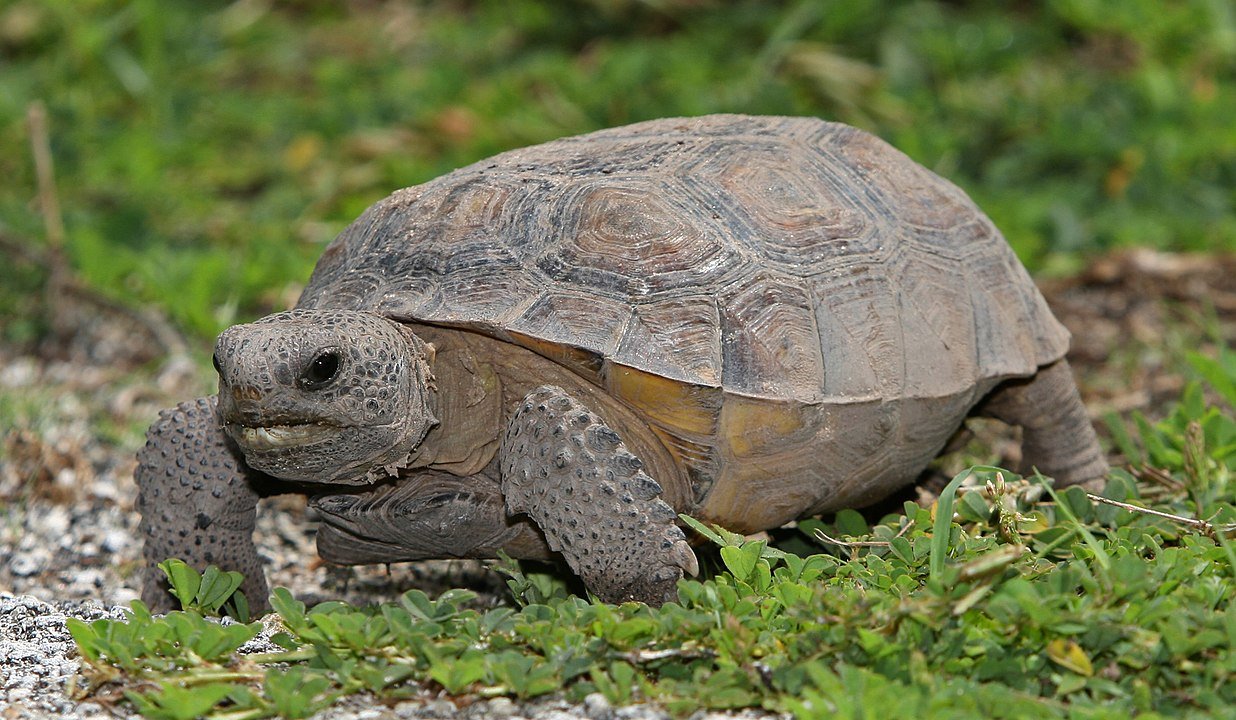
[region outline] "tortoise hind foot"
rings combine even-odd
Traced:
[[[642,464],[605,422],[558,387],[542,385],[527,396],[509,422],[500,451],[501,474],[507,512],[528,516],[542,531],[551,549],[560,552],[592,593],[607,602],[641,601],[654,606],[676,598],[676,586],[683,573],[696,574],[699,567],[681,529],[675,525],[676,512],[660,498],[662,487],[642,470]]]
[[[978,414],[1022,427],[1022,472],[1031,472],[1036,469],[1043,474],[1054,478],[1058,487],[1080,485],[1092,492],[1100,491],[1108,471],[1108,465],[1078,392],[1067,361],[1062,359],[1042,368],[1033,377],[1006,382],[991,393],[979,407]]]

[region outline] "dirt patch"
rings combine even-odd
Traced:
[[[1057,316],[1073,335],[1069,359],[1092,417],[1138,410],[1153,418],[1161,417],[1179,396],[1188,376],[1187,352],[1199,352],[1213,356],[1221,344],[1229,346],[1236,336],[1236,256],[1168,254],[1139,249],[1099,258],[1077,277],[1040,281],[1040,287]]]

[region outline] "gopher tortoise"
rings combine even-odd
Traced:
[[[326,248],[295,309],[225,330],[214,349],[220,392],[164,411],[150,429],[137,469],[146,560],[152,565],[170,557],[242,571],[249,600],[264,606],[267,588],[252,538],[258,498],[279,492],[305,492],[322,519],[316,542],[322,559],[342,564],[492,556],[563,559],[601,600],[663,603],[698,565],[675,516],[683,512],[743,533],[777,527],[802,516],[870,504],[913,482],[970,414],[1022,426],[1024,462],[1064,485],[1098,481],[1108,469],[1064,358],[1069,338],[998,231],[963,192],[867,132],[814,119],[724,115],[645,122],[507,152],[390,196],[370,208]],[[155,608],[171,603],[160,574],[148,566],[143,596]]]

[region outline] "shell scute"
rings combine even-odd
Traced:
[[[725,220],[731,236],[763,260],[790,274],[809,274],[819,267],[869,250],[869,245],[879,245],[877,215],[833,168],[813,163],[811,149],[789,140],[759,139],[736,146],[733,142],[715,141],[702,150],[697,159],[676,171],[684,180],[684,192],[691,194]],[[793,158],[793,162],[769,162],[770,158]]]
[[[717,298],[707,295],[698,294],[672,297],[656,302],[638,304],[631,309],[618,350],[612,357],[621,358],[625,364],[670,377],[677,373],[684,375],[692,384],[720,387],[722,379],[722,360],[720,338],[717,333],[719,312]]]
[[[559,242],[549,245],[538,261],[539,268],[553,280],[613,293],[616,298],[635,300],[685,287],[693,291],[708,279],[701,270],[719,276],[742,261],[731,248],[723,228],[696,221],[696,210],[673,201],[681,194],[650,177],[653,182],[609,184],[603,180],[587,182],[559,197],[555,214]]]
[[[507,330],[532,338],[571,338],[558,343],[581,349],[598,358],[612,356],[616,351],[622,338],[622,329],[630,314],[615,304],[598,303],[589,295],[566,288],[554,287],[546,291],[516,317],[505,324]],[[599,360],[587,364],[594,367]]]
[[[819,331],[816,325],[814,302],[807,291],[796,279],[766,270],[761,270],[742,280],[722,288],[717,302],[721,326],[724,385],[727,389],[756,397],[773,397],[787,392],[794,397],[820,396],[824,370]]]
[[[882,269],[859,265],[813,277],[812,295],[818,332],[823,341],[823,397],[861,401],[903,396],[904,388],[906,355],[900,320],[899,289]]]

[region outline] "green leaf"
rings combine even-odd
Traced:
[[[1066,505],[1069,515],[1081,522],[1089,522],[1094,516],[1094,503],[1088,498],[1087,492],[1082,488],[1075,485],[1066,488],[1058,494],[1058,501]]]
[[[302,667],[293,667],[286,669],[271,668],[266,671],[264,687],[275,712],[279,717],[291,719],[308,717],[333,702],[334,696],[326,693],[331,684],[329,678],[318,672]]]
[[[227,683],[211,683],[189,687],[182,687],[171,682],[161,682],[155,691],[140,693],[126,690],[125,694],[139,709],[141,713],[147,717],[159,720],[192,720],[206,714],[233,691],[234,685]]]
[[[1047,644],[1046,653],[1052,661],[1073,672],[1086,677],[1093,675],[1093,667],[1089,657],[1085,652],[1075,641],[1066,639],[1054,639]]]
[[[232,594],[238,590],[243,581],[243,574],[233,571],[224,572],[214,565],[209,565],[202,574],[200,586],[195,598],[196,605],[209,614],[217,614],[219,609],[231,598]]]
[[[761,541],[749,542],[739,546],[725,546],[720,549],[720,554],[727,569],[737,579],[747,581],[752,578],[756,565],[760,559],[765,543]]]
[[[862,514],[852,509],[844,509],[837,512],[834,521],[838,533],[844,536],[858,537],[870,534],[871,530]]]
[[[744,536],[729,531],[717,525],[707,526],[702,522],[688,515],[680,514],[679,518],[687,525],[704,537],[719,547],[737,546],[745,541]]]
[[[970,468],[955,475],[940,493],[936,503],[936,513],[933,525],[929,562],[930,578],[942,581],[949,545],[955,496],[957,489],[977,468]]]
[[[79,619],[70,617],[65,619],[65,624],[79,651],[84,658],[91,662],[98,662],[100,658],[100,639],[97,631],[94,626]]]
[[[248,623],[252,618],[249,604],[246,596],[242,591],[236,590],[231,596],[225,606],[226,613],[242,623]]]
[[[904,563],[908,565],[913,565],[915,561],[913,550],[909,541],[904,537],[895,537],[889,540],[891,552]]]
[[[1189,363],[1223,398],[1230,408],[1236,408],[1236,376],[1230,371],[1228,366],[1218,359],[1207,356],[1195,351],[1189,351],[1185,354]],[[1229,351],[1220,356],[1233,356]]]
[[[443,687],[448,693],[459,694],[484,678],[487,672],[486,655],[479,650],[470,648],[458,656],[446,655],[430,660],[429,676]]]
[[[1128,462],[1143,464],[1147,461],[1139,444],[1135,442],[1124,419],[1114,412],[1109,412],[1103,415],[1104,423],[1117,447],[1120,452]]]
[[[158,565],[168,578],[172,593],[180,602],[183,610],[191,607],[197,596],[201,583],[201,576],[197,571],[178,559],[167,559]]]
[[[966,492],[958,497],[957,513],[964,521],[986,523],[992,519],[993,507],[977,492]]]
[[[295,599],[287,589],[282,587],[277,587],[271,592],[270,601],[272,609],[280,615],[289,630],[298,633],[307,628],[306,613],[306,607],[304,603]]]

